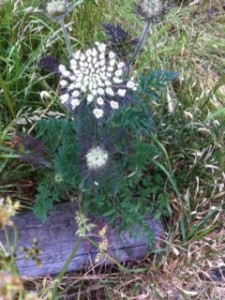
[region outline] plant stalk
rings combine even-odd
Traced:
[[[67,50],[70,58],[72,55],[72,49],[68,33],[67,34],[67,30],[63,19],[60,18],[59,21],[60,24],[63,32],[63,34],[66,44]]]
[[[148,18],[146,19],[145,20],[145,24],[141,37],[137,46],[130,60],[129,65],[133,64],[135,60],[141,49],[141,48],[145,41],[150,27],[151,20],[152,19]]]

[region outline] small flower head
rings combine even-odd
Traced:
[[[13,203],[11,199],[8,196],[6,199],[2,198],[0,198],[0,228],[4,228],[6,225],[10,226],[13,224],[11,220],[10,221],[11,217],[15,216],[16,212],[19,208],[19,202],[17,202]]]
[[[107,51],[106,45],[102,43],[96,42],[94,47],[85,51],[84,54],[80,51],[75,52],[70,60],[69,68],[63,65],[58,66],[61,74],[60,85],[61,92],[60,99],[61,103],[69,108],[73,111],[77,111],[80,105],[84,103],[88,105],[94,116],[98,120],[102,119],[108,112],[119,108],[126,102],[126,98],[130,100],[129,94],[137,89],[137,85],[133,79],[127,80],[125,79],[126,71],[126,64],[118,59],[116,53],[112,51]]]
[[[92,171],[97,171],[105,167],[108,161],[109,157],[109,155],[107,151],[103,148],[99,146],[89,149],[86,155],[86,159],[87,167]]]
[[[59,16],[65,14],[67,9],[67,1],[63,0],[55,0],[51,1],[46,4],[46,8],[47,14],[54,17],[55,16]]]
[[[141,0],[139,5],[137,7],[138,13],[148,19],[151,19],[152,21],[156,21],[166,13],[167,9],[167,3],[170,1],[166,0]]]
[[[85,216],[83,212],[78,211],[77,213],[76,211],[76,215],[75,219],[77,223],[78,227],[77,232],[76,230],[76,235],[80,237],[84,237],[90,234],[93,228],[97,226],[96,225],[90,222],[90,220]]]
[[[115,186],[115,183],[118,177],[116,165],[116,161],[114,161],[114,156],[118,150],[116,146],[117,140],[122,137],[117,135],[110,129],[103,129],[99,130],[99,123],[95,121],[95,117],[90,110],[86,110],[83,112],[87,115],[82,115],[83,120],[80,124],[79,133],[77,137],[78,149],[77,158],[78,156],[78,164],[79,172],[82,178],[83,185],[85,189],[87,188],[90,193],[95,193],[107,185],[109,190]]]

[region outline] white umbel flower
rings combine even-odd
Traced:
[[[59,83],[61,91],[60,99],[62,103],[76,111],[76,107],[84,100],[90,107],[96,119],[101,119],[109,109],[115,110],[121,106],[122,102],[128,91],[134,91],[136,87],[136,84],[132,78],[128,81],[124,79],[125,71],[125,63],[118,60],[115,52],[111,51],[107,52],[107,46],[102,43],[96,42],[94,47],[82,52],[80,50],[74,53],[70,59],[68,68],[61,64],[59,68],[61,74],[61,78]]]
[[[108,161],[109,155],[107,151],[99,146],[95,147],[94,147],[89,150],[86,155],[86,161],[88,169],[92,171],[97,171],[105,167]]]

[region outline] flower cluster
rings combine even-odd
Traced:
[[[86,163],[89,170],[97,171],[105,167],[108,161],[108,157],[109,157],[108,153],[106,150],[99,146],[90,148],[86,155]]]
[[[75,52],[71,57],[69,66],[67,69],[64,65],[60,65],[59,68],[61,74],[60,85],[61,92],[60,96],[60,100],[63,105],[69,106],[74,112],[84,100],[91,108],[94,115],[97,119],[101,119],[108,110],[117,110],[123,103],[123,101],[129,93],[129,92],[137,90],[137,85],[133,78],[127,80],[124,78],[126,66],[124,62],[118,61],[115,52],[111,51],[107,51],[107,47],[104,43],[95,42],[96,47],[87,50],[83,53],[80,51]]]

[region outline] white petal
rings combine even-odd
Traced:
[[[106,62],[104,58],[103,60],[102,60],[99,62],[100,66],[105,66]]]
[[[90,81],[86,80],[83,82],[83,86],[87,88],[89,86],[89,82]]]
[[[120,77],[123,73],[123,71],[122,70],[118,70],[115,72],[115,76]]]
[[[82,85],[81,82],[76,82],[75,84],[75,88],[78,89],[80,89]]]
[[[112,73],[110,72],[106,72],[106,76],[109,78],[113,77],[112,76]]]
[[[108,66],[107,71],[109,72],[113,72],[114,70],[115,69],[111,66]]]
[[[104,82],[101,82],[103,81],[99,78],[97,78],[96,81],[97,81],[97,85],[100,87],[104,87],[105,86]]]
[[[92,95],[96,96],[98,94],[96,89],[92,89],[91,92]]]
[[[112,109],[118,109],[119,107],[119,106],[118,102],[114,101],[110,101],[110,105]]]
[[[104,52],[99,55],[99,59],[101,60],[105,59],[105,53]]]
[[[104,81],[108,79],[106,75],[104,74],[100,74],[100,78]]]
[[[102,109],[95,108],[93,111],[94,114],[97,119],[101,118],[103,116],[104,112]]]
[[[68,84],[69,83],[65,80],[60,80],[60,87],[63,88],[67,86]]]
[[[106,88],[106,93],[111,96],[114,96],[114,92],[112,88],[108,87],[110,88]]]
[[[98,62],[97,61],[94,65],[94,66],[96,69],[99,68],[100,63]]]
[[[104,99],[102,97],[98,97],[96,101],[98,105],[104,105]]]
[[[106,45],[104,43],[100,43],[102,44],[98,45],[98,49],[102,52],[105,52],[106,49]]]
[[[90,56],[88,56],[87,61],[89,64],[92,62],[92,57]]]
[[[111,84],[111,81],[107,80],[103,83],[105,83],[105,86],[111,86],[112,82]]]
[[[80,92],[78,90],[74,90],[76,91],[73,91],[72,96],[75,97],[79,97],[80,96]]]
[[[74,53],[74,57],[75,59],[79,59],[81,54],[80,50],[78,50],[78,51]]]
[[[78,99],[74,99],[71,101],[71,105],[73,110],[78,106],[80,105],[80,101]]]
[[[68,79],[71,75],[71,73],[67,70],[63,71],[61,71],[61,72],[63,76],[64,77],[68,77]]]
[[[75,84],[73,83],[69,85],[67,89],[69,90],[67,91],[71,91],[75,89]]]
[[[77,77],[74,75],[73,75],[68,78],[72,81],[75,81]]]
[[[80,75],[80,76],[76,78],[76,82],[82,82],[83,80],[83,75]]]
[[[89,59],[90,54],[91,56],[92,50],[91,49],[87,49],[86,54],[86,55]]]
[[[81,91],[85,93],[87,91],[87,87],[83,84],[80,89]]]
[[[59,71],[62,72],[66,71],[66,67],[64,65],[60,64],[59,67]]]
[[[134,81],[130,80],[131,81],[128,81],[126,85],[129,89],[136,90],[137,90],[137,85]]]
[[[93,102],[94,98],[95,97],[91,94],[90,93],[87,97],[87,102],[89,103]]]
[[[74,59],[72,59],[71,58],[70,63],[72,66],[76,66],[77,65],[77,61]]]
[[[113,67],[115,65],[116,61],[115,59],[111,59],[109,62],[109,65]]]
[[[117,92],[120,97],[124,97],[126,93],[126,90],[124,89],[118,89],[118,91]]]
[[[60,96],[60,98],[61,102],[64,103],[69,100],[69,94],[67,93]]]
[[[111,51],[110,51],[108,55],[109,59],[114,59],[116,56],[115,52]]]
[[[84,54],[81,54],[80,57],[80,61],[83,62],[85,61],[86,57]]]
[[[92,85],[93,90],[94,89],[97,89],[98,86],[95,80]]]
[[[96,49],[94,47],[92,50],[92,55],[95,59],[98,53]]]
[[[99,95],[104,95],[105,92],[104,89],[100,88],[98,88],[97,91]]]
[[[123,82],[123,80],[117,77],[113,77],[113,82],[118,84]]]
[[[97,57],[94,57],[92,61],[93,63],[94,66],[95,64],[98,60]]]
[[[93,89],[93,84],[94,83],[90,82],[88,87],[90,91]]]
[[[117,68],[121,69],[124,68],[125,64],[124,62],[121,62],[117,64]]]
[[[106,68],[106,66],[104,64],[103,67],[102,65],[100,69],[101,73],[105,72]]]

